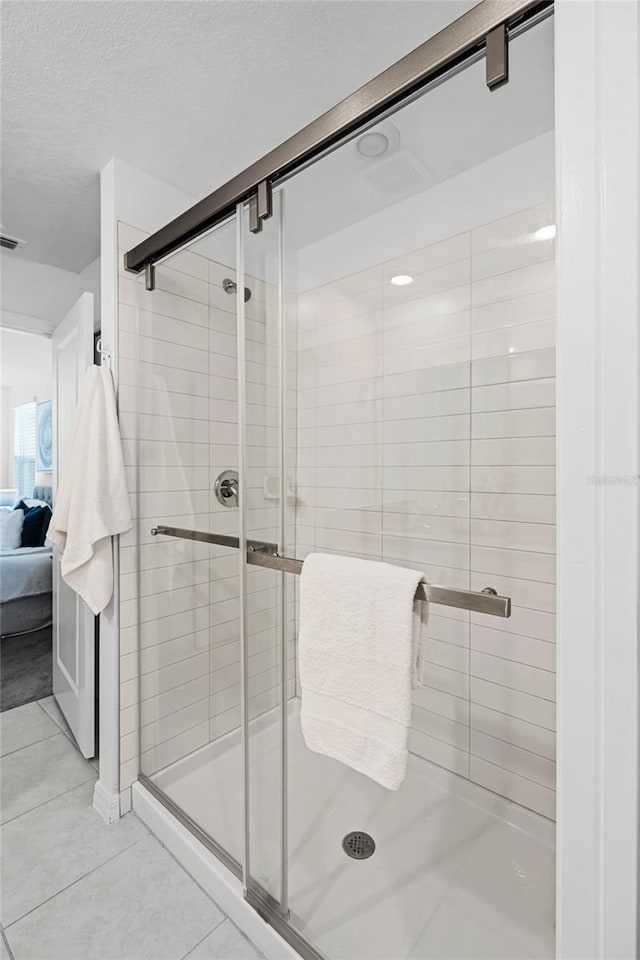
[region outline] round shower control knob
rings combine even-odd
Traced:
[[[214,490],[217,500],[223,505],[227,507],[233,507],[238,506],[239,479],[237,471],[227,470],[221,473],[215,481]]]

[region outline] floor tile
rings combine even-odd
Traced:
[[[221,912],[154,837],[148,836],[9,927],[9,938],[16,960],[120,960],[131,958],[138,960],[180,960],[224,917]]]
[[[4,939],[0,936],[0,960],[10,960],[10,955],[5,944]]]
[[[46,715],[36,702],[31,702],[7,711],[0,713],[0,755],[4,756],[24,747],[48,738],[60,732],[50,717]]]
[[[228,918],[213,930],[203,941],[188,954],[185,960],[258,960],[263,956]]]
[[[4,823],[62,794],[84,782],[96,779],[95,771],[61,732],[47,739],[24,748],[2,759],[2,778],[0,800],[0,822]]]
[[[54,696],[52,696],[36,701],[58,726],[64,733],[69,733],[70,729],[64,715],[60,709]]]
[[[7,926],[97,867],[147,835],[145,828],[133,813],[108,826],[92,807],[94,783],[90,781],[0,827],[0,847],[3,893],[1,909],[1,923]]]

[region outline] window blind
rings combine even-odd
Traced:
[[[36,433],[36,402],[31,402],[14,407],[14,444],[13,485],[18,491],[20,498],[32,496],[35,479]]]

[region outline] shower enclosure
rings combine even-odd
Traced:
[[[555,792],[554,407],[553,27],[548,3],[481,4],[385,75],[387,82],[320,121],[250,170],[128,253],[127,267],[137,272],[123,343],[132,360],[122,378],[134,401],[137,520],[135,650],[137,679],[131,747],[141,782],[243,881],[246,899],[305,957],[352,958],[503,957],[552,956]],[[414,691],[408,775],[400,790],[391,793],[354,771],[306,749],[300,728],[296,653],[300,562],[313,550],[412,566],[423,573],[425,684]],[[353,831],[374,839],[374,854],[360,860],[344,838]]]

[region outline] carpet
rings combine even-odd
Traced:
[[[52,628],[50,626],[43,629],[25,634],[1,638],[0,643],[0,713],[26,703],[52,695]]]

